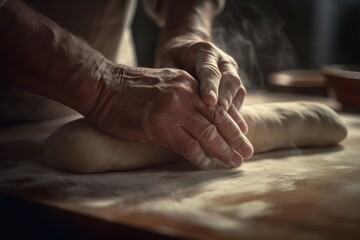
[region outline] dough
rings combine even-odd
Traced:
[[[84,119],[78,119],[62,126],[49,136],[44,145],[44,163],[51,167],[82,173],[88,173],[121,170],[127,170],[183,160],[185,160],[170,150],[160,147],[142,143],[119,141],[104,134],[94,128]],[[346,127],[337,114],[330,108],[322,104],[311,102],[291,102],[287,103],[272,103],[243,107],[240,112],[248,124],[249,128],[247,136],[254,146],[255,153],[282,148],[308,146],[320,146],[335,145],[344,139],[347,134]]]

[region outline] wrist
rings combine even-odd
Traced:
[[[111,69],[112,64],[109,60],[102,56],[93,56],[93,58],[89,60],[87,64],[77,69],[68,77],[58,83],[60,87],[61,91],[60,96],[60,101],[76,110],[85,116],[92,110],[104,86],[108,85],[110,81]]]
[[[116,64],[106,59],[98,68],[97,68],[92,77],[91,84],[84,88],[84,91],[81,91],[81,94],[85,100],[89,94],[86,90],[88,89],[91,97],[91,101],[84,101],[88,104],[84,112],[81,113],[91,121],[99,121],[106,116],[109,112],[109,101],[113,96],[116,91],[118,96],[120,96],[119,93],[127,92],[124,89],[124,84],[126,76],[132,72],[133,67],[125,66],[127,65]]]
[[[162,39],[168,39],[183,35],[188,35],[195,36],[207,41],[211,39],[211,34],[212,22],[216,12],[216,6],[213,0],[201,0],[199,1],[174,1],[170,4],[167,13],[165,25],[163,29],[162,35]]]

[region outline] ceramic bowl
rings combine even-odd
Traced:
[[[352,110],[360,112],[360,65],[329,65],[323,67],[323,73],[326,77],[329,90],[329,95],[333,97],[342,104],[344,110]]]

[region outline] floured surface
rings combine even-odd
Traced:
[[[38,131],[38,135],[27,133],[29,138],[23,136],[22,141],[6,138],[7,131],[0,131],[0,191],[91,216],[107,221],[122,223],[176,236],[193,237],[204,239],[241,239],[358,239],[360,234],[360,117],[355,115],[342,115],[349,130],[349,136],[340,146],[332,148],[296,149],[259,154],[236,170],[206,171],[198,171],[189,164],[183,163],[131,172],[115,172],[103,174],[81,175],[49,169],[41,164],[35,147],[45,139],[45,132]],[[9,148],[11,141],[16,143],[16,153]]]

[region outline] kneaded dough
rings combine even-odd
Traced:
[[[106,135],[95,129],[84,119],[78,119],[64,125],[51,134],[44,144],[44,163],[51,167],[82,173],[89,173],[122,170],[127,170],[184,160],[180,156],[168,149],[143,143],[120,141]],[[247,136],[254,147],[256,153],[283,148],[307,146],[320,146],[335,145],[344,139],[348,133],[346,127],[337,114],[331,109],[323,104],[312,102],[291,102],[287,103],[272,103],[243,107],[240,112],[248,124],[249,129]]]

